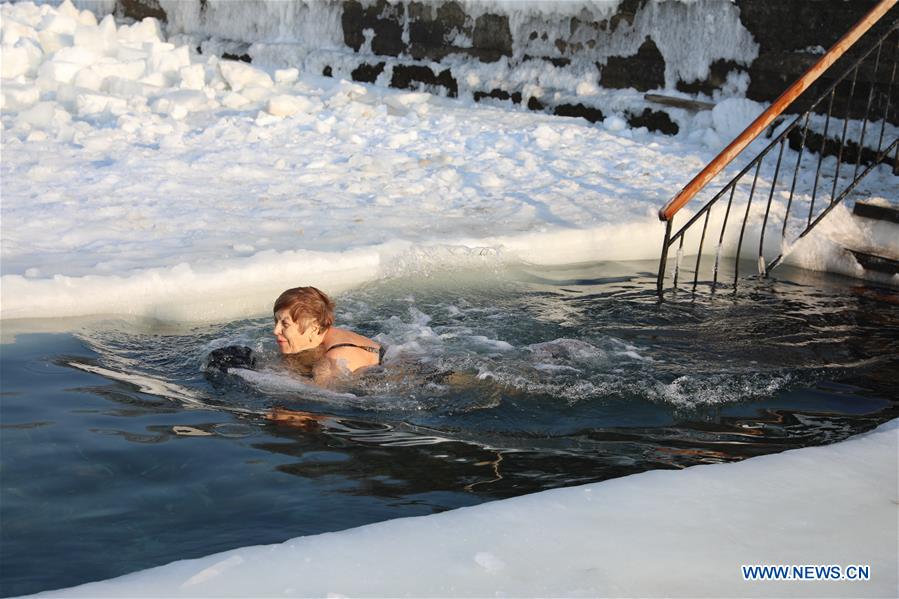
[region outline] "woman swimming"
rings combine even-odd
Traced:
[[[274,318],[274,333],[279,348],[289,365],[304,375],[311,375],[317,384],[326,384],[341,373],[351,373],[367,367],[378,365],[383,361],[385,349],[373,340],[348,330],[334,327],[334,303],[325,293],[314,287],[298,287],[284,291],[276,300],[273,308]]]

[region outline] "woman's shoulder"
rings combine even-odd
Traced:
[[[332,328],[323,343],[329,348],[333,348],[338,345],[345,344],[353,345],[363,347],[370,347],[379,348],[380,344],[369,338],[362,335],[346,329]]]
[[[380,363],[382,351],[380,344],[366,337],[351,331],[340,329],[330,334],[323,340],[323,344],[326,348],[325,355],[332,360],[343,364],[345,368],[354,371],[360,368],[375,365]]]

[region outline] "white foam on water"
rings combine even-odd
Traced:
[[[649,399],[676,406],[689,408],[738,402],[773,396],[778,391],[787,387],[793,382],[794,378],[792,374],[750,373],[748,374],[717,374],[683,375],[668,383],[653,381],[642,390]]]
[[[252,385],[267,396],[276,400],[280,398],[311,399],[334,405],[354,405],[360,403],[359,398],[350,393],[342,393],[323,388],[312,383],[309,379],[295,375],[283,370],[265,369],[259,371],[240,368],[228,368],[228,374],[239,377]]]
[[[139,374],[119,372],[91,364],[73,361],[68,363],[72,367],[103,376],[107,378],[135,385],[141,392],[176,400],[188,408],[201,409],[208,409],[208,405],[203,402],[200,394],[183,386]]]

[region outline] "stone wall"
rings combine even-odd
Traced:
[[[471,11],[470,6],[453,1],[401,2],[346,0],[332,3],[339,11],[345,51],[359,56],[348,73],[340,64],[323,64],[322,74],[348,76],[358,81],[384,83],[398,88],[427,89],[453,97],[465,92],[476,100],[497,99],[524,105],[531,109],[601,121],[604,106],[581,98],[575,89],[552,93],[521,78],[522,66],[548,64],[586,76],[602,89],[631,89],[641,92],[688,94],[698,100],[711,101],[736,93],[764,103],[774,99],[875,4],[877,0],[699,0],[693,4],[670,0],[622,0],[611,14],[598,15],[585,9],[573,15],[497,14]],[[624,111],[629,123],[669,133],[677,133],[676,109],[651,103]],[[889,68],[860,70],[851,102],[848,85],[838,88],[837,105],[849,105],[853,116],[863,112],[872,80],[889,80]],[[463,79],[466,65],[502,64],[511,75],[497,84],[472,85]],[[166,18],[163,1],[155,0],[118,0],[117,12],[122,16]],[[693,31],[721,45],[710,54],[706,64],[689,56],[677,56],[677,43],[689,48]],[[899,17],[899,8],[894,8],[870,35],[876,35]],[[197,21],[203,23],[207,0],[197,0]],[[816,84],[819,91],[833,82],[832,73]],[[740,49],[729,54],[728,35]],[[214,23],[204,23],[203,32],[214,31]],[[807,106],[812,95],[807,93],[799,106]],[[250,45],[260,39],[231,40]],[[252,52],[235,54],[252,61]],[[734,93],[734,82],[743,82],[742,88]],[[855,51],[842,61],[843,65],[859,52]],[[899,122],[895,109],[889,120]],[[707,48],[700,46],[691,51],[700,53]],[[840,62],[832,72],[842,72]],[[683,31],[669,31],[668,24]]]

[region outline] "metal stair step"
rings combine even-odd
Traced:
[[[899,223],[899,208],[878,205],[859,201],[855,203],[853,210],[853,215],[861,217],[884,221],[888,222]]]
[[[846,248],[855,258],[864,269],[892,275],[899,273],[899,260],[897,260],[857,250]]]

